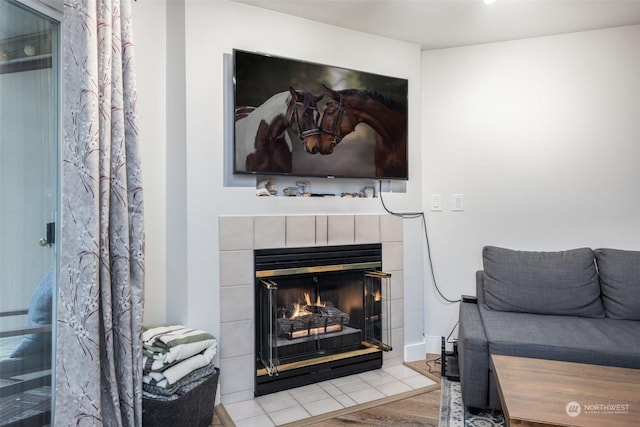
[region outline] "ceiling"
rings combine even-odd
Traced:
[[[487,5],[481,0],[231,0],[238,2],[352,30],[418,44],[424,49],[435,49],[510,40],[627,25],[640,24],[640,0],[496,0],[494,4]],[[41,31],[42,20],[37,19],[12,3],[1,0],[0,5],[0,40],[20,35]],[[41,4],[57,9],[61,8],[62,0],[39,0]]]
[[[583,31],[611,27],[640,24],[640,0],[497,0],[489,6],[481,0],[232,0],[242,3],[361,32],[418,44],[425,50],[453,47]]]

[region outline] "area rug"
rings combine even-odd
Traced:
[[[506,425],[501,411],[483,411],[476,415],[474,415],[465,410],[461,395],[459,382],[450,381],[443,377],[441,384],[441,402],[439,427],[505,427]]]

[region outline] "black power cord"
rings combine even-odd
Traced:
[[[439,296],[448,303],[457,303],[461,301],[461,299],[453,300],[448,298],[442,293],[437,284],[434,272],[427,226],[425,213],[423,211],[419,212],[406,212],[402,213],[391,211],[385,204],[382,194],[382,182],[380,179],[379,184],[379,195],[381,203],[386,212],[392,215],[404,218],[405,219],[411,219],[422,218],[427,249],[427,255],[431,277],[435,288]]]

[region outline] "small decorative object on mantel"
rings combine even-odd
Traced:
[[[269,196],[277,194],[277,187],[273,179],[270,179],[261,181],[257,184],[256,193],[257,196]]]
[[[308,181],[298,181],[296,182],[297,192],[297,196],[302,197],[309,197],[310,195],[310,182]]]
[[[373,198],[375,195],[375,188],[372,186],[365,186],[362,192],[364,197],[369,198]]]
[[[359,198],[361,197],[359,193],[342,193],[341,196],[343,198]]]
[[[288,187],[283,190],[284,195],[289,197],[296,196],[297,194],[297,188],[295,187]]]

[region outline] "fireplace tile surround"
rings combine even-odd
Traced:
[[[220,332],[219,359],[221,368],[220,387],[220,399],[223,404],[253,399],[254,383],[254,323],[253,306],[254,286],[253,249],[377,243],[382,243],[383,270],[392,274],[391,299],[392,315],[391,322],[393,351],[384,354],[384,367],[402,364],[403,358],[404,338],[403,245],[403,223],[401,218],[389,215],[293,215],[289,216],[220,216],[219,223],[221,328]],[[249,304],[248,310],[237,309]]]

